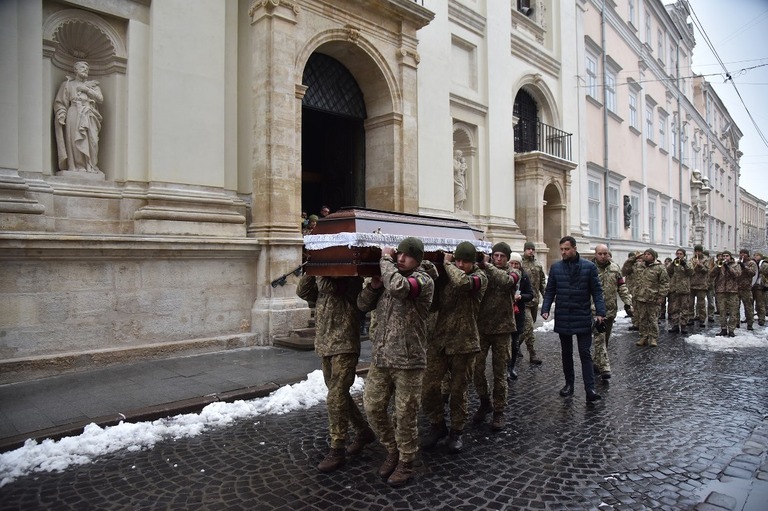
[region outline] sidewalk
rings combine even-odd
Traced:
[[[118,424],[122,420],[136,421],[151,420],[178,414],[194,412],[213,402],[263,397],[283,386],[303,380],[308,373],[320,368],[320,358],[312,351],[298,351],[277,347],[253,347],[159,360],[123,364],[32,381],[0,385],[0,452],[19,448],[28,437],[39,440],[80,434],[86,425],[93,423],[103,426]],[[363,342],[358,371],[366,370],[370,358],[370,342]]]

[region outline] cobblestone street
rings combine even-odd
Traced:
[[[716,352],[705,350],[679,336],[662,336],[658,349],[635,347],[636,336],[621,322],[615,330],[610,349],[613,377],[609,384],[597,384],[603,400],[593,405],[586,404],[577,363],[576,395],[563,399],[557,393],[563,382],[557,337],[555,333],[537,333],[537,345],[545,364],[537,367],[520,360],[519,379],[511,384],[507,429],[492,434],[488,424],[467,426],[464,453],[449,456],[442,446],[421,456],[415,480],[402,489],[390,489],[375,473],[385,454],[377,443],[333,474],[320,474],[315,466],[327,449],[325,405],[285,415],[257,417],[195,437],[157,444],[153,449],[105,456],[93,463],[55,473],[36,473],[0,488],[0,509],[277,509],[294,511],[304,509],[467,509],[692,509],[698,505],[755,511],[756,493],[765,492],[767,473],[765,450],[768,439],[768,346]],[[700,504],[713,492],[723,497],[723,503]],[[475,392],[471,391],[471,414],[476,408]],[[755,334],[765,338],[766,330],[760,326]]]

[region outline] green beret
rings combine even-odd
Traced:
[[[423,243],[420,239],[413,237],[409,237],[401,241],[397,248],[397,252],[406,254],[414,258],[420,262],[423,260],[424,252],[424,247]]]

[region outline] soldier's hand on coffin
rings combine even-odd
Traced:
[[[383,284],[380,276],[372,276],[370,282],[371,288],[376,289],[382,288]]]
[[[484,269],[486,265],[488,265],[491,259],[491,256],[488,254],[484,254],[482,255],[482,259],[480,262],[480,266]]]
[[[453,262],[454,258],[452,253],[445,253],[444,256],[444,261],[443,259],[444,264],[447,264]]]
[[[388,256],[394,259],[395,257],[396,251],[393,247],[387,246],[386,246],[381,249],[382,253],[382,256]]]

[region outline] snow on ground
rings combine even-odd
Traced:
[[[307,375],[307,379],[293,385],[282,387],[266,397],[247,401],[238,400],[232,403],[217,402],[206,406],[200,413],[184,414],[149,422],[130,423],[126,422],[103,428],[93,423],[89,424],[79,436],[66,437],[57,441],[46,439],[39,443],[34,440],[27,440],[24,446],[16,450],[0,454],[0,487],[12,482],[19,477],[35,472],[48,471],[62,471],[72,465],[80,465],[92,462],[97,456],[122,450],[136,451],[146,448],[152,448],[158,441],[196,436],[211,428],[228,425],[237,419],[267,415],[281,415],[291,411],[309,408],[325,400],[327,391],[321,371],[317,370]],[[351,392],[358,393],[363,389],[363,379],[357,376]]]

